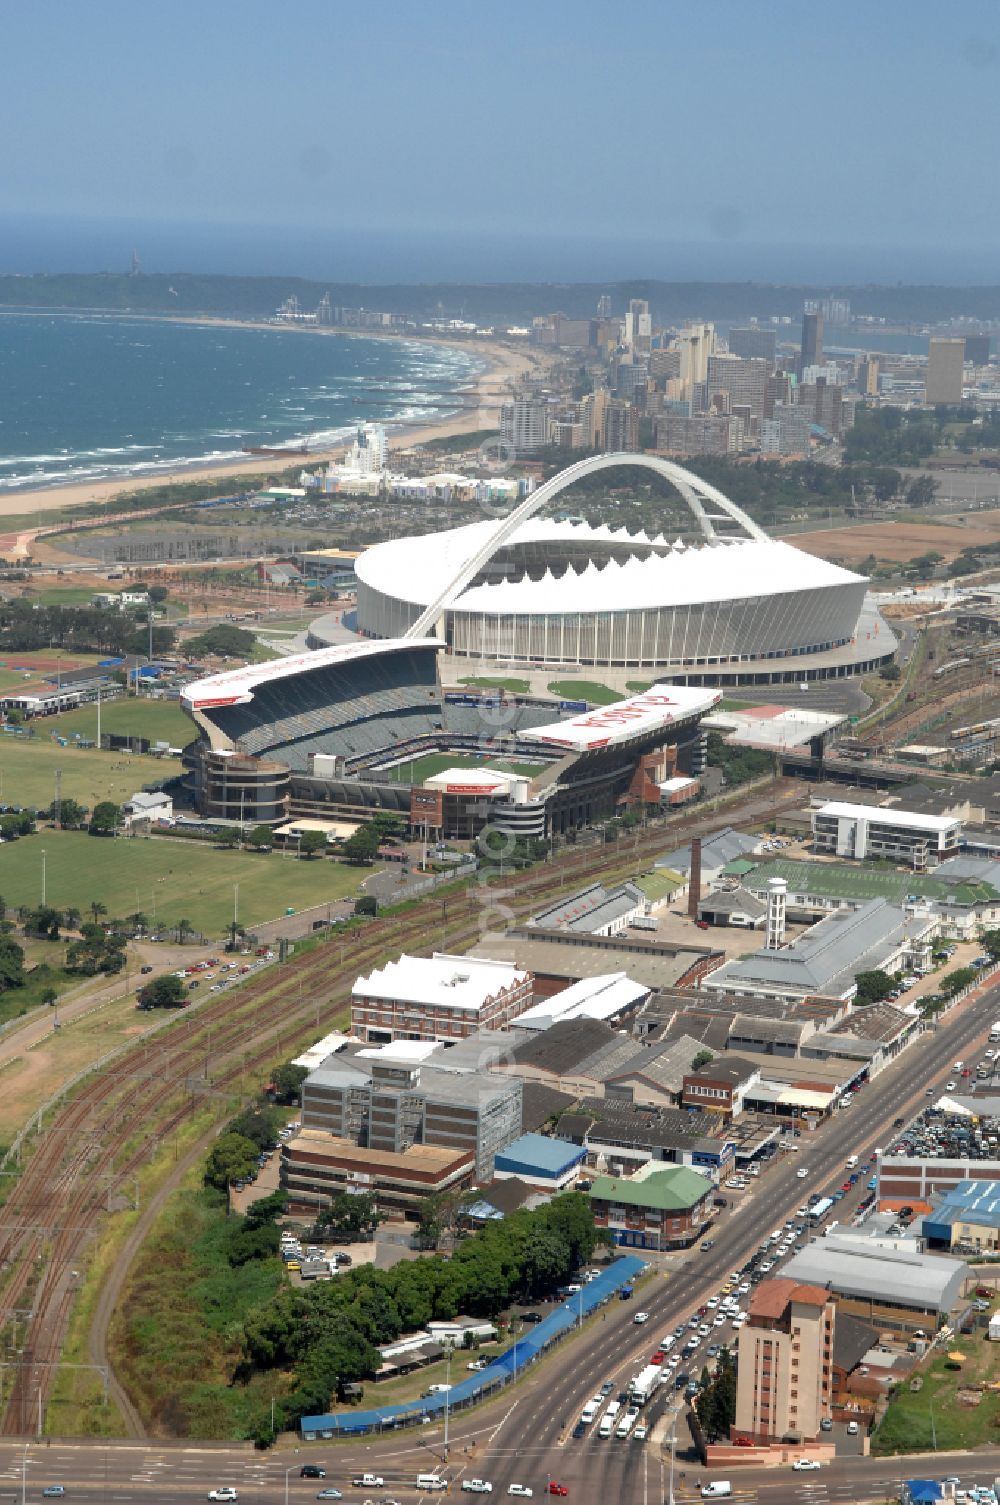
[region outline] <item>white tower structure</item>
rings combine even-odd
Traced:
[[[787,884],[786,880],[777,877],[769,879],[768,886],[766,924],[766,938],[765,949],[774,950],[781,948],[785,937]]]

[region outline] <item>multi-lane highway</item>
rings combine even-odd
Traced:
[[[71,1494],[115,1503],[196,1500],[217,1485],[233,1485],[246,1505],[281,1505],[287,1483],[290,1501],[302,1505],[326,1485],[340,1488],[348,1505],[370,1498],[414,1499],[415,1474],[441,1467],[456,1494],[464,1477],[489,1479],[495,1496],[505,1495],[511,1482],[530,1486],[539,1498],[552,1478],[565,1485],[574,1500],[656,1502],[666,1498],[669,1462],[653,1442],[599,1440],[593,1427],[580,1441],[570,1435],[584,1403],[606,1381],[621,1389],[659,1339],[691,1314],[769,1233],[809,1197],[841,1184],[847,1153],[867,1154],[890,1138],[892,1121],[923,1106],[928,1084],[943,1085],[955,1060],[984,1038],[999,1009],[1000,990],[994,988],[959,1005],[939,1027],[921,1038],[830,1122],[799,1141],[801,1149],[763,1174],[746,1202],[724,1214],[708,1253],[696,1248],[668,1272],[651,1274],[632,1303],[612,1302],[495,1403],[450,1417],[449,1456],[445,1459],[440,1425],[367,1442],[311,1444],[260,1455],[247,1450],[167,1445],[29,1444],[24,1480],[26,1497],[37,1501],[45,1483],[63,1483]],[[741,1471],[733,1481],[739,1499],[819,1505],[850,1499],[881,1499],[902,1476],[936,1471],[926,1457],[918,1465],[844,1457],[814,1474],[793,1474],[790,1469]],[[937,1469],[984,1481],[1000,1470],[1000,1451],[949,1460]],[[0,1497],[20,1495],[22,1449],[15,1443],[0,1445]],[[696,1480],[709,1474],[678,1459],[673,1488],[678,1502],[694,1496]],[[384,1490],[353,1489],[350,1479],[367,1468],[385,1477]],[[323,1463],[329,1477],[320,1483],[297,1478],[302,1461]],[[632,1318],[640,1306],[651,1314],[649,1323],[638,1328]],[[677,1443],[686,1447],[688,1434],[681,1418]]]

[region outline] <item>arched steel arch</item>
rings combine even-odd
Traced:
[[[684,498],[708,543],[720,542],[713,523],[721,519],[706,512],[704,503],[709,502],[744,530],[747,537],[766,541],[765,532],[735,504],[716,488],[683,467],[654,455],[635,453],[613,453],[588,458],[574,463],[543,484],[500,521],[486,543],[464,563],[444,589],[417,619],[405,634],[408,639],[422,637],[431,633],[441,617],[494,554],[512,535],[520,524],[540,511],[556,496],[579,479],[605,469],[626,465],[652,470],[672,484]]]

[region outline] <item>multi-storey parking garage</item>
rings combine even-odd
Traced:
[[[374,639],[435,632],[450,653],[465,660],[633,668],[693,683],[781,682],[857,671],[882,661],[896,648],[893,634],[874,618],[859,630],[867,582],[863,577],[770,538],[738,507],[698,477],[672,463],[649,455],[610,455],[578,462],[547,482],[504,519],[375,545],[358,560],[358,627]],[[674,538],[545,518],[535,515],[574,481],[596,470],[622,464],[650,468],[675,485],[692,513],[694,538]]]

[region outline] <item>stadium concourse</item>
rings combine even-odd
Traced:
[[[440,639],[413,637],[399,640],[354,642],[214,675],[186,686],[181,701],[200,734],[184,751],[189,787],[200,815],[209,820],[278,826],[292,817],[337,824],[362,820],[378,808],[400,812],[423,836],[472,837],[487,823],[518,836],[544,837],[584,826],[624,809],[661,803],[661,785],[683,774],[697,780],[705,759],[700,719],[719,699],[718,692],[663,684],[605,707],[492,691],[442,691],[439,674]],[[430,759],[434,771],[417,784]]]
[[[610,454],[579,460],[542,485],[502,519],[376,544],[357,559],[358,629],[368,638],[437,635],[466,669],[494,664],[643,671],[645,675],[688,685],[721,686],[794,684],[867,672],[893,656],[898,642],[866,597],[866,578],[768,537],[735,503],[693,473],[654,454]],[[691,514],[692,525],[675,538],[537,516],[566,488],[597,471],[629,466],[652,471],[676,488]],[[310,627],[310,643],[325,641],[322,619]]]

